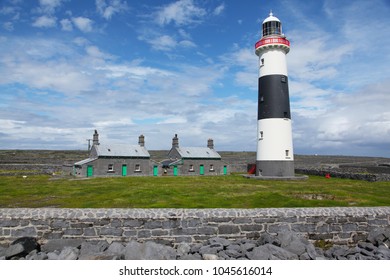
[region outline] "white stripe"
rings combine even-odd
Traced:
[[[258,143],[257,148],[257,160],[276,160],[293,161],[293,150],[292,135],[291,120],[282,118],[270,118],[268,119],[264,119],[258,120],[258,135],[257,139]]]

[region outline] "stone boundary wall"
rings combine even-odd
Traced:
[[[341,208],[280,208],[258,209],[67,209],[45,208],[6,208],[0,209],[0,243],[6,244],[20,237],[36,237],[43,243],[51,239],[61,239],[65,238],[76,239],[117,241],[128,242],[129,240],[146,241],[150,240],[167,245],[175,245],[182,242],[191,243],[201,242],[215,236],[231,239],[245,238],[256,239],[264,232],[272,234],[287,230],[296,232],[312,241],[319,240],[328,240],[338,244],[355,244],[359,241],[365,239],[370,231],[379,227],[390,227],[390,207],[359,208],[351,207]]]
[[[344,169],[326,169],[306,168],[296,168],[294,173],[309,175],[324,176],[328,173],[331,177],[348,179],[361,180],[372,182],[383,181],[390,181],[390,174],[380,173],[368,173],[362,168],[360,173],[356,168],[348,170]]]

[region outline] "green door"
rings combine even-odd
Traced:
[[[200,175],[204,175],[204,165],[200,165]]]
[[[92,177],[93,175],[93,166],[89,165],[87,167],[87,177]]]
[[[158,166],[154,166],[153,169],[153,176],[158,176]]]
[[[127,176],[127,166],[128,165],[124,164],[122,166],[122,176]]]
[[[178,170],[177,166],[174,166],[173,175],[176,176],[178,175]]]
[[[223,174],[226,175],[227,175],[227,166],[224,166],[223,169]]]

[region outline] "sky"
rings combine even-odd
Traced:
[[[294,148],[294,154],[349,155],[390,157],[390,1],[386,0],[288,0],[247,0],[243,1],[221,0],[151,0],[147,1],[123,0],[0,0],[0,149],[86,149],[95,129],[99,132],[101,143],[122,143],[137,144],[139,135],[143,133],[148,150],[170,149],[173,135],[178,134],[180,146],[207,146],[207,138],[212,138],[217,151],[256,151],[258,60],[253,47],[261,36],[261,23],[271,12],[281,20],[284,33],[292,46],[287,56]]]

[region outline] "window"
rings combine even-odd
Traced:
[[[135,170],[133,171],[137,172],[140,172],[141,170],[140,164],[135,164]]]
[[[194,166],[192,163],[189,168],[189,172],[194,172]]]
[[[286,157],[289,157],[289,150],[285,150]]]
[[[214,168],[213,164],[210,165],[210,170],[208,171],[213,172],[215,171]]]
[[[286,83],[287,81],[287,77],[285,76],[281,76],[281,81],[282,83]]]
[[[108,164],[108,172],[114,172],[114,165],[112,164]]]
[[[263,133],[264,135],[263,131],[260,131],[260,140],[264,139],[263,138]]]
[[[264,66],[264,57],[263,59],[262,57],[260,66]]]

